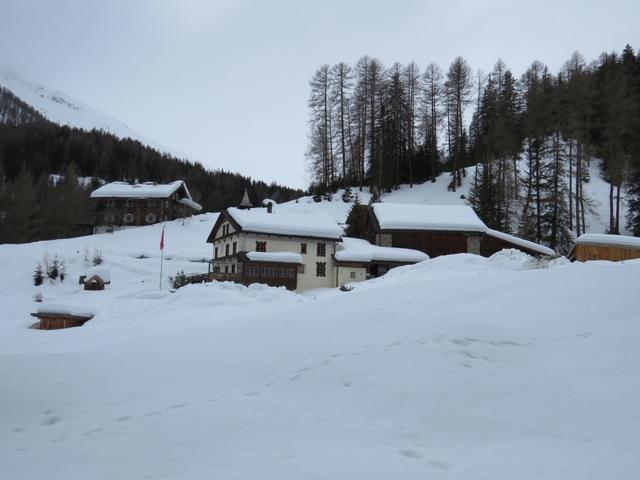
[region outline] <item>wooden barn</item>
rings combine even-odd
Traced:
[[[505,248],[513,248],[534,256],[551,255],[555,253],[552,249],[505,233],[490,229],[480,220],[471,207],[462,205],[441,205],[395,204],[376,203],[370,206],[363,205],[354,207],[346,222],[349,224],[348,235],[363,238],[378,246],[406,248],[421,251],[432,257],[449,254],[470,253],[488,257]]]
[[[125,182],[113,182],[105,185],[93,191],[90,196],[94,200],[96,215],[94,233],[104,233],[131,227],[147,225],[180,218],[188,217],[202,209],[200,205],[194,201],[184,181],[179,180],[166,184],[158,184],[151,182],[132,184]]]
[[[569,259],[583,262],[593,260],[621,261],[640,258],[640,238],[628,236],[607,234],[584,234],[577,238],[574,246],[569,255]]]

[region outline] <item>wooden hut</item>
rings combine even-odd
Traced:
[[[110,284],[110,273],[108,269],[102,268],[94,268],[88,272],[84,277],[84,290],[96,291],[103,290],[107,284]]]
[[[87,312],[76,311],[67,307],[59,305],[51,305],[38,308],[37,312],[31,314],[31,316],[39,318],[39,322],[32,327],[43,330],[61,329],[82,326],[94,316],[93,313]]]
[[[569,255],[569,259],[583,262],[593,260],[621,261],[640,258],[640,238],[620,235],[602,234],[584,234],[577,238],[574,246]]]

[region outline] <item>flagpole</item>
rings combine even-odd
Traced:
[[[162,284],[163,266],[164,246],[164,231],[165,227],[163,224],[163,229],[162,231],[160,247],[161,251],[161,260],[160,271],[159,286],[159,290],[163,289],[162,288]]]

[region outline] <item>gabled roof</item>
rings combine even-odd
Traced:
[[[329,214],[317,214],[309,215],[272,212],[268,213],[266,208],[255,208],[248,210],[236,208],[229,208],[220,214],[206,242],[212,243],[216,232],[224,220],[228,220],[233,226],[235,230],[250,233],[258,233],[287,236],[333,240],[339,241],[344,231]]]
[[[452,231],[485,233],[488,228],[478,217],[471,207],[462,205],[431,205],[409,204],[374,203],[371,210],[375,221],[380,230],[441,231]]]
[[[90,194],[91,198],[138,198],[142,199],[149,198],[168,198],[180,189],[183,197],[180,201],[185,204],[196,210],[201,210],[202,208],[198,203],[193,200],[189,191],[184,181],[179,180],[166,184],[156,184],[152,182],[147,182],[135,184],[130,184],[126,182],[112,182],[102,186],[95,190]]]
[[[247,189],[245,188],[242,200],[241,201],[239,206],[245,208],[249,208],[253,207],[253,205],[250,200],[249,198]]]

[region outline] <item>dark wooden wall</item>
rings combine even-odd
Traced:
[[[414,232],[392,232],[392,247],[408,248],[422,251],[432,258],[442,255],[461,253],[467,253],[467,236],[463,233],[444,232],[446,233],[418,231]]]

